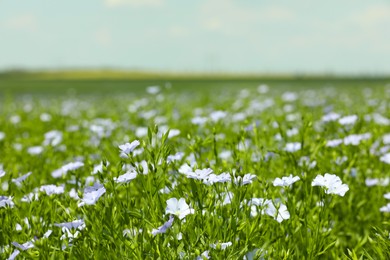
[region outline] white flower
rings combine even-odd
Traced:
[[[256,248],[257,249],[253,249],[253,250],[248,252],[244,257],[243,260],[254,260],[257,252],[258,251],[260,250]],[[262,257],[259,259],[264,260],[264,258]]]
[[[318,164],[317,163],[315,160],[311,161],[309,157],[305,156],[304,156],[299,159],[298,165],[302,167],[305,166],[306,166],[310,169],[316,168],[314,167]]]
[[[291,128],[293,129],[289,129],[286,131],[286,135],[289,137],[296,135],[300,132],[299,131],[297,128]]]
[[[211,248],[216,249],[217,247],[218,245],[221,250],[225,250],[228,247],[232,246],[232,242],[223,242],[225,243],[211,244],[210,245]]]
[[[17,223],[15,229],[17,231],[22,231],[23,228],[22,227],[19,223]]]
[[[62,186],[51,185],[53,184],[49,185],[44,185],[39,188],[39,189],[41,192],[45,192],[48,195],[56,194],[60,194],[64,193],[64,187]]]
[[[95,205],[98,200],[106,191],[105,187],[101,184],[97,183],[93,184],[95,185],[85,188],[83,198],[79,204],[78,203],[78,207],[80,207],[86,205]]]
[[[232,119],[233,122],[238,122],[243,121],[247,118],[247,114],[242,112],[237,113],[233,114],[231,119]]]
[[[278,208],[277,209],[273,203],[271,204],[269,204],[267,209],[266,210],[266,214],[270,215],[270,216],[274,217],[275,220],[280,223],[284,220],[286,220],[290,218],[290,214],[287,208],[287,206],[281,203],[280,204]]]
[[[70,242],[74,241],[72,240],[78,237],[80,233],[78,230],[74,231],[72,231],[69,229],[65,227],[64,227],[61,229],[63,234],[60,238],[60,240],[68,239],[69,243]]]
[[[52,230],[48,229],[50,230],[48,230],[44,233],[43,238],[47,238],[52,234]]]
[[[344,144],[347,145],[359,145],[362,140],[366,140],[371,138],[371,134],[370,133],[367,133],[363,134],[354,134],[347,136],[343,139]]]
[[[0,169],[0,178],[4,176],[5,176],[6,172],[2,169]]]
[[[99,163],[101,164],[96,165],[95,164],[92,172],[92,175],[94,175],[98,173],[98,172],[102,173],[103,171],[103,162]],[[109,163],[106,164],[109,165]]]
[[[42,146],[32,146],[34,147],[29,147],[27,150],[27,152],[31,155],[38,155],[42,153],[44,149],[43,148]]]
[[[331,174],[326,173],[324,176],[320,175],[317,175],[315,179],[312,182],[312,186],[320,186],[325,188],[325,193],[328,194],[335,194],[340,196],[344,196],[345,194],[349,189],[348,185],[347,184],[343,184],[341,180],[338,176]]]
[[[19,115],[14,115],[10,117],[9,121],[13,124],[15,125],[20,123],[21,119]]]
[[[63,234],[62,235],[60,238],[60,240],[68,239],[68,243],[70,243],[76,238],[79,236],[81,230],[83,230],[86,226],[84,220],[80,219],[72,222],[59,223],[55,223],[54,225],[61,228]],[[62,249],[65,249],[66,247],[67,246],[63,246]],[[68,245],[71,246],[71,244]]]
[[[215,183],[221,183],[230,182],[231,180],[231,175],[228,173],[222,173],[218,175],[214,174],[210,174],[207,178],[203,180],[204,184],[211,185]]]
[[[220,195],[223,201],[222,202],[222,206],[230,204],[233,198],[234,194],[231,192],[222,192]]]
[[[380,179],[374,178],[366,178],[365,181],[365,183],[367,187],[376,186],[378,184],[379,180]]]
[[[327,114],[322,117],[322,121],[325,122],[335,121],[340,118],[340,115],[336,113],[332,112],[331,112]]]
[[[343,143],[343,139],[335,139],[331,140],[327,140],[326,146],[329,147],[334,147],[338,146]]]
[[[85,186],[90,185],[95,182],[95,177],[93,176],[87,176],[85,180],[85,185],[87,185]]]
[[[122,145],[119,145],[119,149],[121,150],[121,155],[127,155],[131,153],[136,147],[140,145],[140,142],[137,140],[134,141],[130,143],[126,143]]]
[[[44,134],[45,141],[44,139],[43,145],[46,146],[50,145],[52,146],[56,146],[61,143],[63,136],[62,132],[61,132],[57,130],[53,130],[48,132]]]
[[[380,114],[376,113],[375,113],[373,114],[372,115],[372,119],[373,119],[375,123],[382,125],[390,125],[390,119],[387,118]]]
[[[390,144],[390,133],[383,135],[382,139],[383,143],[383,144],[388,145]]]
[[[148,163],[144,160],[140,161],[142,162],[137,162],[135,163],[136,167],[140,168],[139,169],[139,173],[141,169],[140,166],[142,167],[142,174],[146,175],[147,173],[148,175],[149,169]],[[152,166],[153,170],[154,168],[154,166],[153,165],[149,165]],[[138,169],[132,169],[132,171],[133,171]]]
[[[175,218],[171,215],[170,214],[169,220],[166,222],[161,226],[156,229],[153,229],[151,233],[154,237],[155,235],[164,233],[172,226],[174,219]]]
[[[22,197],[21,202],[27,202],[29,203],[33,201],[33,200],[37,200],[39,199],[39,195],[36,189],[35,192],[32,192],[27,194]]]
[[[196,257],[196,260],[199,260],[210,259],[209,253],[208,249],[207,251],[204,251],[201,255]]]
[[[22,250],[23,251],[27,250],[34,247],[35,246],[33,242],[35,240],[33,240],[22,244],[20,244],[16,242],[12,242],[12,246],[13,245],[18,248]]]
[[[223,150],[225,151],[221,151],[218,156],[220,158],[223,160],[229,160],[231,158],[232,152],[229,150]]]
[[[386,193],[385,195],[384,193],[384,198],[389,199],[390,199],[390,193]]]
[[[20,251],[19,250],[15,250],[10,256],[7,260],[14,260],[20,253]]]
[[[79,200],[80,199],[77,192],[75,188],[72,188],[69,192],[69,196],[74,199],[77,200]]]
[[[168,138],[172,138],[177,136],[180,135],[181,131],[177,129],[170,129],[169,131]],[[162,133],[161,136],[163,135]]]
[[[281,97],[283,101],[290,102],[294,101],[298,99],[298,95],[294,92],[284,92]]]
[[[23,145],[19,143],[13,143],[13,145],[12,145],[14,149],[14,150],[19,151],[21,151],[23,147]]]
[[[133,238],[137,236],[144,231],[142,230],[144,229],[138,229],[132,228],[134,229],[124,229],[122,233],[124,237]]]
[[[386,163],[386,164],[390,164],[390,153],[386,153],[388,154],[384,154],[384,155],[380,157],[380,161]]]
[[[276,186],[291,186],[291,185],[301,179],[300,178],[299,176],[292,176],[290,173],[290,176],[286,177],[282,177],[282,179],[278,178],[277,178],[273,181],[273,185]]]
[[[193,170],[189,165],[185,164],[184,164],[178,169],[179,173],[181,173],[187,175],[188,173],[193,171]]]
[[[146,127],[137,127],[135,131],[135,136],[137,136],[139,138],[146,136],[147,136],[148,132],[148,128]]]
[[[358,120],[358,116],[356,115],[348,115],[350,116],[345,116],[341,118],[339,118],[338,122],[342,125],[351,125],[356,124],[354,123]]]
[[[191,171],[186,173],[187,177],[191,179],[202,180],[207,179],[207,178],[213,171],[212,169],[208,168],[204,169],[196,169],[195,172],[193,172]]]
[[[160,92],[160,86],[149,86],[150,87],[147,87],[146,91],[148,92],[146,93],[152,94],[156,94]]]
[[[43,122],[47,122],[51,121],[52,117],[50,114],[46,113],[42,113],[40,116],[40,120]]]
[[[13,197],[1,196],[0,197],[0,208],[8,206],[8,207],[12,208],[14,206],[14,202],[12,201]]]
[[[389,185],[390,181],[390,178],[386,177],[387,178],[366,178],[365,181],[366,186],[370,187],[373,186],[379,185],[380,186],[385,186]]]
[[[234,183],[237,185],[244,185],[251,184],[253,181],[257,176],[249,173],[247,175],[246,173],[243,177],[239,176],[234,178]]]
[[[388,203],[388,204],[380,208],[380,212],[390,212],[390,203]]]
[[[281,203],[280,203],[278,207],[275,207],[274,202],[273,204],[272,200],[260,198],[253,198],[249,203],[250,206],[251,204],[251,216],[253,217],[257,215],[257,206],[261,208],[261,214],[266,214],[272,217],[277,221],[280,223],[284,220],[286,220],[290,218],[290,214],[288,211],[287,206]]]
[[[18,178],[14,179],[12,179],[12,182],[16,184],[16,185],[20,187],[22,182],[29,177],[32,173],[33,172],[28,172],[28,173]]]
[[[72,171],[77,169],[85,165],[84,164],[83,162],[75,161],[77,162],[72,162],[67,164],[63,166],[62,165],[63,170],[67,172],[68,171]]]
[[[184,155],[184,153],[183,152],[179,152],[174,155],[170,155],[167,157],[167,161],[168,163],[171,162],[178,161],[182,160],[182,159]]]
[[[127,183],[136,178],[137,174],[137,172],[128,172],[122,175],[118,176],[118,178],[114,177],[114,181],[117,183]]]
[[[172,214],[178,216],[180,220],[184,218],[189,214],[194,214],[194,209],[191,209],[187,203],[186,202],[184,198],[180,198],[178,201],[177,198],[172,198],[166,201],[167,205],[165,213],[168,214]]]
[[[0,132],[0,141],[4,139],[5,137],[6,136],[4,132]]]
[[[197,125],[203,125],[207,122],[208,118],[206,117],[201,117],[197,116],[191,119],[191,123]]]
[[[216,122],[220,120],[221,119],[225,118],[227,115],[227,113],[223,111],[214,111],[210,113],[210,117],[212,120],[212,121]]]
[[[294,143],[287,143],[284,149],[285,151],[290,152],[295,152],[299,150],[301,150],[301,143],[297,142],[292,142]]]
[[[78,169],[83,166],[85,165],[83,164],[85,163],[76,161],[77,162],[72,162],[64,165],[60,168],[52,172],[51,174],[53,178],[59,178],[66,175],[69,171],[72,171]]]
[[[264,94],[268,92],[269,90],[269,86],[265,84],[262,84],[258,86],[257,90],[260,94]]]
[[[82,230],[86,227],[85,223],[83,219],[78,219],[71,222],[57,223],[54,224],[55,226],[63,228],[64,227],[68,229],[77,229]]]

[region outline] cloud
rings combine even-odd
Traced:
[[[182,26],[175,25],[175,26],[170,27],[168,31],[170,36],[177,37],[185,37],[189,35],[189,30],[186,28]]]
[[[145,7],[143,6],[150,7],[158,7],[163,5],[163,0],[104,0],[104,4],[109,7],[120,7],[124,6],[141,7]]]
[[[390,5],[386,4],[382,5],[375,5],[355,13],[351,16],[350,15],[349,21],[363,27],[367,27],[376,28],[379,26],[384,26],[387,30],[390,25]]]
[[[296,14],[292,9],[284,6],[274,5],[263,5],[259,4],[248,6],[232,0],[212,0],[204,3],[201,7],[201,16],[202,14],[201,23],[203,28],[210,31],[219,32],[230,35],[248,33],[260,25],[287,23],[296,20]]]
[[[100,28],[95,34],[95,38],[97,43],[101,46],[107,47],[111,45],[112,43],[113,42],[111,33],[109,29],[105,28]]]
[[[8,29],[16,30],[20,30],[34,32],[36,31],[38,27],[38,23],[37,19],[34,15],[28,14],[24,14],[22,15],[14,16],[9,18],[9,19],[4,22],[4,27]]]

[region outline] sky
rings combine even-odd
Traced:
[[[19,69],[65,69],[80,68],[99,69],[103,68],[135,70],[179,72],[227,72],[250,73],[325,73],[348,74],[390,74],[390,0],[365,0],[329,0],[325,1],[293,0],[264,1],[244,0],[204,0],[190,1],[168,0],[74,0],[60,1],[40,0],[28,1],[0,0],[0,70]]]

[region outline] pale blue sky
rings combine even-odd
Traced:
[[[0,0],[0,70],[14,68],[42,69],[47,68],[103,68],[139,69],[165,71],[210,71],[278,73],[322,73],[326,72],[341,73],[390,73],[390,1],[361,0],[293,1],[249,1],[218,0],[202,1],[147,0],[73,0],[61,1],[40,0],[28,1]]]

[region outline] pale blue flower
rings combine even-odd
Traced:
[[[76,170],[84,166],[84,164],[83,162],[75,161],[77,162],[72,162],[64,165],[60,168],[52,172],[51,174],[53,178],[59,178],[64,176],[70,171]]]
[[[167,205],[165,213],[168,214],[172,214],[177,216],[180,220],[184,218],[188,215],[190,214],[194,214],[194,209],[191,209],[187,203],[186,202],[184,198],[180,198],[178,201],[177,198],[172,198],[166,201]]]
[[[81,230],[85,228],[86,227],[85,223],[83,219],[78,219],[71,222],[57,223],[53,224],[58,227],[66,227],[68,229],[77,229]]]
[[[62,186],[58,186],[50,184],[51,185],[44,185],[39,188],[39,189],[41,192],[45,192],[47,195],[58,194],[63,194],[64,192],[64,187]]]
[[[257,216],[258,212],[258,206],[261,210],[261,214],[266,214],[274,218],[277,222],[281,223],[281,222],[290,218],[290,214],[288,211],[287,206],[281,203],[279,203],[276,207],[272,201],[272,200],[260,198],[254,198],[248,203],[251,207],[251,216],[253,217]]]
[[[22,182],[29,177],[32,173],[33,172],[28,172],[28,173],[15,179],[12,179],[12,182],[16,184],[19,188],[20,187]]]
[[[273,181],[273,185],[276,186],[281,186],[283,187],[290,186],[294,183],[300,180],[300,177],[298,176],[292,176],[290,173],[290,176],[279,178],[277,178]]]
[[[214,249],[221,248],[219,249],[224,250],[229,247],[232,246],[232,242],[222,242],[224,243],[210,244],[211,249],[212,248]]]
[[[20,244],[16,242],[12,242],[12,246],[13,245],[18,248],[22,250],[23,251],[27,250],[34,247],[35,246],[34,244],[34,240],[21,244]]]
[[[86,205],[95,205],[98,200],[106,191],[105,187],[101,184],[97,183],[93,184],[95,185],[85,188],[83,197],[81,201],[78,205],[78,207],[80,207]]]
[[[324,176],[320,175],[317,175],[315,179],[312,182],[312,186],[320,186],[325,188],[325,193],[328,194],[335,194],[340,196],[344,196],[345,194],[349,189],[348,185],[347,184],[343,184],[341,180],[338,176],[331,174],[326,173]]]
[[[117,183],[127,183],[136,178],[137,174],[137,172],[128,172],[124,174],[117,177],[118,178],[114,177],[114,181]]]
[[[246,173],[243,177],[239,176],[234,178],[234,183],[237,185],[244,185],[251,184],[256,177],[257,179],[257,176],[249,173],[247,175]]]
[[[12,208],[14,206],[13,197],[1,196],[0,197],[0,208],[8,206],[8,207]]]
[[[358,116],[356,115],[348,115],[350,116],[346,116],[339,118],[338,122],[342,125],[351,125],[355,124],[358,119]]]
[[[161,226],[156,229],[153,229],[151,233],[152,233],[153,236],[156,236],[158,234],[162,234],[164,233],[172,226],[174,219],[173,215],[170,215],[169,220],[166,222]]]
[[[127,155],[131,153],[136,147],[140,145],[140,142],[137,140],[134,141],[130,143],[126,143],[122,145],[119,145],[119,149],[120,149],[122,155]]]
[[[390,164],[390,153],[388,153],[384,154],[384,155],[380,157],[380,161],[386,163],[386,164]]]
[[[287,143],[284,149],[285,151],[290,152],[295,152],[301,150],[301,143],[297,142],[292,142],[294,143]]]

